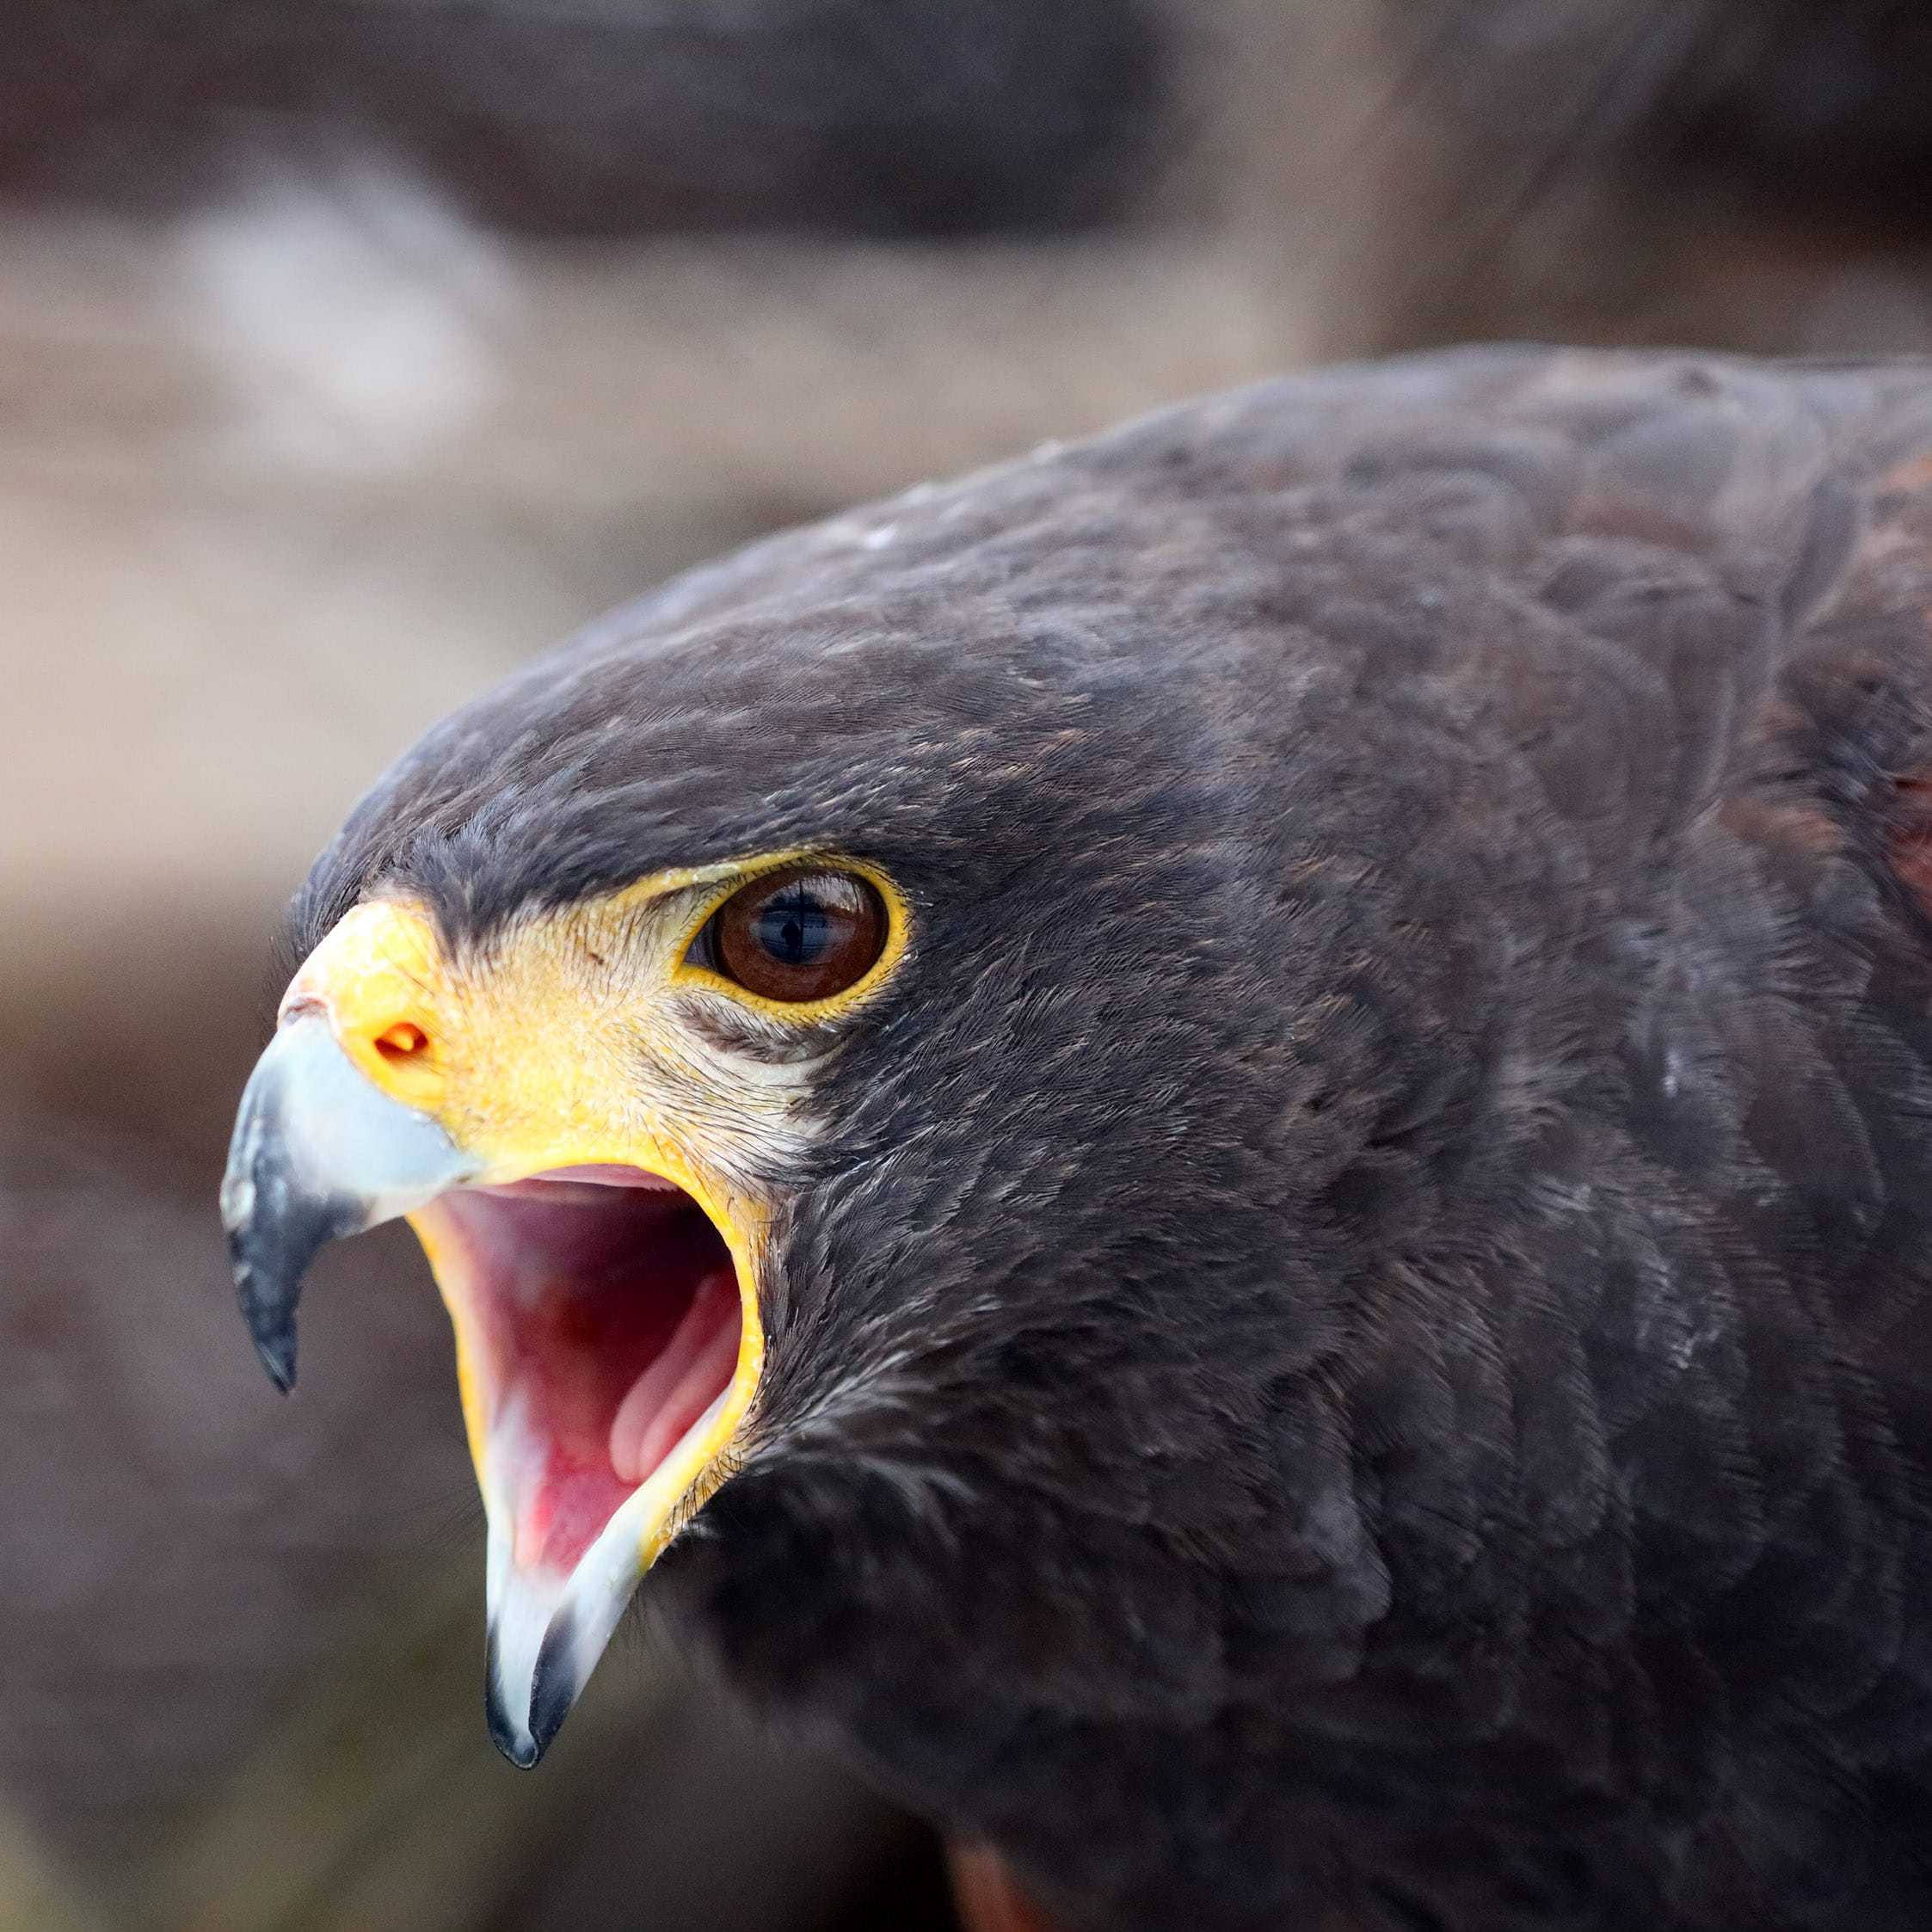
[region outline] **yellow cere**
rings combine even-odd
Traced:
[[[809,1064],[752,1060],[714,1042],[680,1012],[694,993],[729,995],[774,1022],[797,1025],[861,998],[889,972],[905,946],[904,901],[888,879],[859,866],[888,901],[889,938],[883,957],[858,984],[833,1000],[787,1009],[686,963],[692,939],[732,890],[799,855],[782,853],[735,864],[658,873],[619,891],[560,909],[523,915],[481,948],[446,957],[427,910],[408,899],[376,899],[351,909],[304,964],[284,996],[283,1012],[319,1007],[348,1057],[382,1092],[434,1117],[458,1148],[479,1163],[478,1183],[503,1184],[558,1167],[610,1163],[634,1166],[673,1181],[695,1198],[726,1240],[739,1279],[741,1343],[732,1383],[713,1427],[649,1479],[655,1497],[639,1558],[646,1565],[729,1471],[728,1452],[754,1395],[765,1349],[756,1285],[769,1215],[756,1180],[810,1139]],[[468,1269],[449,1219],[432,1203],[410,1216],[452,1319],[467,1436],[483,1480],[487,1394],[478,1384],[481,1350],[464,1289]]]

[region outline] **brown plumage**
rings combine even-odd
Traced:
[[[455,945],[664,868],[800,848],[848,852],[898,882],[919,925],[888,990],[828,1038],[812,1158],[769,1176],[778,1213],[770,1353],[737,1467],[655,1579],[754,1701],[830,1731],[904,1799],[1001,1856],[1057,1919],[1112,1932],[1342,1924],[1367,1932],[1529,1932],[1552,1927],[1898,1932],[1932,1921],[1932,372],[1501,348],[1269,383],[761,546],[651,596],[459,714],[398,766],[320,863],[297,916],[303,951],[372,889],[417,895]]]

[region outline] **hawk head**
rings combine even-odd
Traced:
[[[947,1696],[1094,1714],[1121,1701],[1197,1708],[1220,1681],[1216,1553],[1288,1576],[1309,1606],[1352,1564],[1372,1596],[1374,1560],[1323,1497],[1348,1494],[1345,1445],[1320,1394],[1284,1407],[1279,1393],[1334,1351],[1341,1328],[1334,1216],[1306,1211],[1342,1166],[1376,1082],[1345,975],[1349,895],[1313,859],[1305,890],[1257,793],[1304,718],[1241,697],[1243,664],[1279,645],[1256,617],[1254,567],[1169,502],[1101,456],[1075,453],[778,541],[628,610],[446,721],[388,774],[322,858],[292,912],[293,977],[242,1109],[223,1202],[246,1313],[271,1374],[291,1383],[299,1279],[323,1242],[400,1215],[419,1233],[452,1317],[467,1431],[489,1522],[489,1713],[505,1753],[533,1763],[569,1708],[645,1569],[702,1509],[720,1554],[707,1585],[745,1663],[856,1707],[852,1681],[914,1692],[950,1655]],[[1300,839],[1319,853],[1344,781],[1310,750]],[[1301,1640],[1320,1646],[1329,1611],[1307,1609]]]

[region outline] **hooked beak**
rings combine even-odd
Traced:
[[[475,1169],[433,1119],[379,1092],[349,1061],[322,1012],[311,1011],[292,1015],[266,1049],[244,1089],[219,1200],[243,1313],[268,1374],[282,1392],[292,1390],[297,1375],[297,1314],[303,1278],[325,1245],[403,1215],[469,1178]]]
[[[489,1521],[487,1708],[492,1738],[514,1764],[534,1764],[581,1690],[645,1570],[732,1468],[764,1354],[753,1271],[762,1239],[759,1207],[719,1176],[703,1126],[671,1115],[652,1096],[696,1079],[683,1035],[648,978],[626,981],[621,1002],[583,979],[586,961],[618,956],[615,943],[579,924],[477,969],[443,963],[426,920],[413,908],[370,903],[347,915],[291,985],[280,1028],[246,1085],[220,1199],[243,1315],[270,1377],[286,1392],[296,1379],[296,1314],[305,1272],[327,1243],[405,1215],[422,1242],[452,1320],[466,1429]],[[654,1080],[639,1070],[676,1049],[687,1057]]]

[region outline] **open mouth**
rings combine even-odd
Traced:
[[[649,1555],[642,1540],[668,1519],[719,1448],[741,1352],[741,1287],[729,1249],[701,1205],[674,1183],[632,1166],[563,1166],[506,1185],[454,1187],[414,1215],[456,1325],[465,1410],[489,1516],[490,1713],[499,1744],[519,1763],[535,1760],[602,1649]]]

